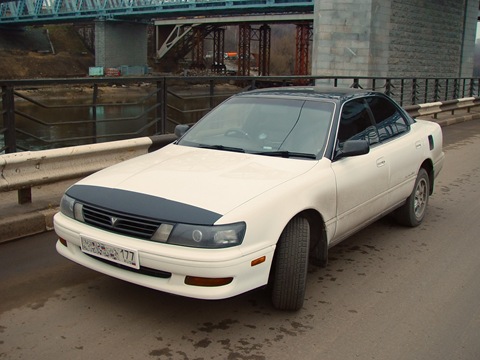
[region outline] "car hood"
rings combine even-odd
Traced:
[[[292,159],[189,147],[172,144],[155,152],[123,162],[94,174],[79,182],[74,186],[93,186],[97,188],[104,188],[137,193],[199,208],[223,215],[242,204],[259,195],[310,170],[319,161],[315,160]]]

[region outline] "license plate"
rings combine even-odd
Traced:
[[[127,266],[132,268],[139,269],[138,251],[108,244],[95,240],[83,237],[81,237],[81,250],[85,253],[98,257],[120,264]]]

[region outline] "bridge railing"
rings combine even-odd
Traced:
[[[56,183],[60,181],[74,179],[85,176],[111,165],[142,154],[156,150],[172,142],[177,138],[173,133],[104,143],[38,151],[30,151],[0,155],[0,192],[18,191],[18,204],[24,204],[32,202],[32,188],[36,186]],[[405,110],[412,116],[435,116],[444,112],[449,112],[453,113],[457,110],[465,110],[469,113],[471,108],[480,106],[480,97],[469,97],[460,99],[447,101],[405,106]],[[451,123],[470,120],[478,117],[478,113],[451,117],[443,122],[447,125]]]
[[[61,181],[80,178],[114,164],[158,149],[176,140],[174,133],[154,136],[96,144],[71,147],[48,150],[22,152],[11,154],[0,155],[0,192],[18,191],[18,204],[26,204],[32,202],[32,188],[40,185],[53,184]],[[467,110],[471,108],[480,106],[480,97],[471,97],[448,101],[406,106],[405,110],[412,116],[427,116],[436,115],[445,112],[453,112],[460,109]],[[447,125],[453,121],[465,121],[471,118],[478,118],[478,114],[463,115],[445,120]]]
[[[177,124],[194,123],[219,103],[235,93],[249,89],[277,86],[304,85],[312,84],[360,88],[383,92],[396,100],[403,106],[478,96],[480,91],[480,79],[468,78],[446,78],[442,79],[424,78],[316,77],[234,77],[230,76],[202,77],[189,77],[96,78],[0,81],[2,99],[0,108],[3,120],[0,129],[0,153],[41,150],[171,133]]]

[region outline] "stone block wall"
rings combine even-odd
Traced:
[[[371,37],[371,8],[372,0],[346,0],[342,1],[330,0],[317,0],[315,4],[314,37],[312,60],[313,75],[358,75],[358,69],[363,69],[368,73],[370,59]]]
[[[113,68],[117,68],[121,66],[147,66],[147,25],[143,24],[97,21],[95,24],[95,65],[100,67]]]
[[[312,71],[313,75],[400,77],[448,77],[471,76],[473,72],[473,57],[478,7],[478,1],[467,0],[316,0]]]
[[[475,51],[476,33],[478,20],[479,8],[479,0],[465,0],[466,3],[465,8],[465,29],[463,41],[463,49],[462,60],[461,77],[468,77],[472,76],[475,63]]]
[[[462,48],[463,26],[464,16],[463,1],[439,0],[434,1],[422,0],[391,0],[391,7],[392,11],[390,19],[391,27],[390,31],[389,60],[389,76],[399,77],[403,76],[434,77],[454,77],[459,76]]]

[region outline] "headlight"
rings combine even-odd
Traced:
[[[158,240],[171,244],[201,248],[225,248],[239,245],[242,243],[246,229],[246,224],[242,222],[233,224],[206,226],[196,225],[178,224],[167,230],[170,230],[169,234],[165,233],[165,228],[161,229],[159,228]]]
[[[74,218],[74,211],[75,199],[72,198],[67,195],[63,195],[63,196],[60,203],[60,212],[68,217],[73,218]]]
[[[65,194],[62,198],[60,204],[60,212],[65,215],[71,218],[84,222],[83,213],[83,204],[76,202],[76,200],[72,198]]]

